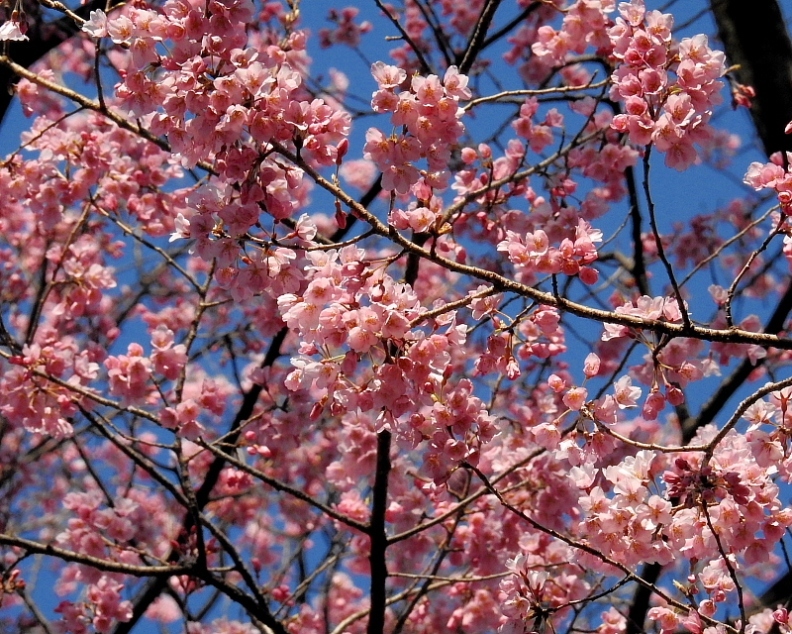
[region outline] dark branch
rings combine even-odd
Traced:
[[[740,82],[753,87],[756,94],[750,114],[767,155],[780,150],[792,150],[792,137],[784,135],[784,128],[792,118],[792,45],[776,0],[758,0],[749,3],[744,0],[711,0],[710,4],[720,37],[731,62],[738,65],[737,76]],[[716,392],[702,408],[698,416],[682,421],[683,444],[689,443],[700,428],[712,422],[725,406],[728,400],[745,382],[756,366],[747,358],[720,386]],[[627,634],[643,632],[643,626],[649,606],[650,593],[643,587],[638,587],[628,613]],[[777,333],[781,331],[792,307],[792,286],[789,286],[763,330],[767,333]],[[641,576],[652,584],[657,580],[662,570],[661,566],[654,564],[644,567]],[[782,597],[789,597],[792,586],[792,574],[788,573],[774,585],[773,589],[783,588]]]
[[[746,358],[720,386],[715,393],[702,408],[698,416],[684,421],[682,429],[684,445],[692,440],[698,429],[712,422],[725,405],[728,400],[743,384],[754,370],[764,363],[764,359],[758,359],[755,363]],[[769,333],[778,333],[782,331],[792,308],[792,285],[790,285],[780,300],[765,327],[764,332]]]
[[[358,201],[363,208],[368,208],[382,191],[382,174],[380,173],[374,182]],[[330,238],[330,242],[338,242],[342,241],[352,227],[358,221],[354,215],[348,215],[346,222],[346,226],[335,231]]]
[[[633,167],[628,167],[625,174],[630,202],[631,234],[633,242],[633,252],[632,265],[630,271],[637,288],[641,295],[650,295],[644,252],[642,237],[642,217],[639,205],[637,189],[635,181],[635,172]]]
[[[386,582],[388,574],[386,559],[387,539],[385,528],[385,515],[387,507],[388,478],[391,467],[390,457],[391,435],[390,431],[384,430],[378,433],[377,456],[375,480],[373,491],[372,512],[369,531],[371,547],[370,556],[371,580],[371,598],[370,613],[367,630],[367,634],[383,634],[387,601],[386,592]]]
[[[458,66],[460,73],[468,74],[482,48],[486,38],[487,33],[501,0],[488,0],[479,17],[465,51],[459,61]]]
[[[9,52],[8,57],[25,68],[29,68],[48,53],[79,32],[79,28],[70,17],[65,16],[55,21],[41,24],[36,20],[27,33],[29,40],[21,42],[9,42]],[[11,104],[14,94],[12,87],[16,80],[14,73],[5,66],[0,66],[0,123],[3,120]],[[91,11],[116,6],[121,3],[117,0],[91,0],[85,4],[73,9],[73,13],[87,20]]]
[[[481,46],[481,50],[483,50],[490,46],[512,31],[517,26],[521,24],[529,15],[542,6],[542,2],[535,2],[526,8],[505,25],[499,29],[489,37],[485,39]]]
[[[792,44],[777,0],[711,0],[710,4],[719,34],[730,62],[739,66],[736,73],[740,82],[754,88],[756,94],[750,114],[768,156],[779,150],[792,150],[792,136],[784,135],[784,128],[792,118]]]
[[[645,565],[640,574],[641,578],[647,582],[647,585],[638,585],[635,592],[627,617],[627,624],[626,634],[641,634],[645,631],[643,626],[652,596],[651,586],[655,584],[659,578],[662,568],[660,564],[654,563]]]

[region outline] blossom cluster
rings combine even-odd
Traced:
[[[641,198],[629,169],[654,145],[679,170],[695,162],[695,146],[717,150],[729,142],[709,129],[724,61],[701,36],[675,42],[671,17],[645,8],[642,0],[516,0],[522,19],[501,30],[503,12],[484,30],[498,2],[446,0],[383,6],[385,25],[404,29],[389,62],[364,63],[377,84],[369,102],[341,71],[312,69],[297,2],[164,0],[160,7],[137,0],[109,12],[93,11],[77,36],[15,88],[32,127],[0,170],[0,628],[8,611],[26,611],[22,593],[36,552],[58,558],[56,629],[85,633],[184,621],[185,632],[249,634],[270,618],[282,634],[364,633],[379,611],[385,630],[513,634],[574,628],[617,634],[631,628],[621,608],[645,564],[664,567],[649,617],[659,631],[704,631],[737,600],[744,579],[761,576],[792,521],[779,484],[792,481],[790,388],[771,387],[741,411],[748,432],[707,426],[684,445],[686,394],[736,361],[752,363],[749,380],[783,373],[790,352],[770,346],[758,315],[731,317],[733,288],[710,287],[717,311],[707,324],[687,286],[656,292],[665,252],[680,270],[715,266],[755,274],[740,300],[775,298],[771,261],[760,260],[767,233],[744,200],[667,235],[640,232]],[[749,167],[746,184],[776,192],[784,213],[768,217],[792,254],[789,174],[782,156]],[[363,36],[373,28],[355,7],[331,10],[319,47],[347,46],[369,60]],[[77,75],[107,83],[108,61],[119,79],[71,111],[71,90],[48,91]],[[521,63],[519,89],[498,78],[484,52],[508,36],[507,63]],[[790,626],[790,616],[781,608],[755,616],[749,627]],[[21,19],[0,26],[0,40],[21,39]],[[187,622],[204,599],[216,622]],[[592,49],[611,75],[600,83],[590,67]],[[365,115],[386,123],[349,134]],[[496,111],[509,112],[497,126],[475,125]],[[221,594],[245,608],[221,615]],[[614,221],[628,195],[632,211]],[[740,235],[723,238],[718,220]],[[669,336],[682,323],[687,337]]]
[[[587,545],[587,551],[572,548],[555,563],[562,569],[561,563],[617,576],[616,563],[634,570],[642,564],[655,562],[665,565],[681,559],[698,562],[687,590],[690,596],[703,595],[698,613],[692,617],[667,606],[652,608],[650,616],[668,631],[686,623],[688,618],[712,617],[719,606],[733,599],[736,588],[733,570],[744,571],[773,558],[772,549],[792,523],[792,513],[780,501],[778,488],[773,482],[774,466],[758,462],[744,436],[731,432],[719,443],[707,465],[701,452],[671,459],[645,449],[602,468],[576,467],[572,472],[580,492],[577,506],[582,516],[570,534]],[[525,539],[521,554],[509,562],[512,575],[501,582],[508,619],[500,631],[513,632],[518,623],[544,615],[558,618],[557,612],[566,606],[565,600],[553,599],[555,592],[568,599],[574,594],[560,575],[550,578],[545,569],[550,559],[532,557],[526,546],[534,542]],[[703,444],[718,434],[714,426],[702,430],[693,442]],[[570,577],[576,580],[578,597],[587,590],[580,574]]]
[[[718,79],[725,73],[724,54],[709,48],[707,37],[702,35],[684,39],[677,44],[673,42],[671,32],[673,21],[671,16],[654,11],[646,12],[642,1],[621,5],[621,15],[608,31],[613,47],[613,54],[619,63],[612,77],[611,97],[624,103],[625,113],[614,117],[613,127],[628,134],[631,141],[639,145],[651,144],[666,155],[666,164],[678,170],[684,170],[696,161],[695,143],[705,145],[711,135],[708,124],[714,106],[721,102],[720,91],[724,84]]]
[[[475,361],[475,373],[483,375],[497,372],[513,380],[517,379],[521,373],[520,361],[526,361],[532,358],[545,360],[564,353],[567,349],[564,330],[560,326],[560,317],[557,310],[550,306],[540,306],[518,325],[512,324],[508,329],[500,328],[487,339],[486,351]],[[496,318],[496,323],[500,323],[500,319]]]
[[[340,10],[331,9],[328,14],[328,19],[336,25],[333,29],[322,28],[319,32],[319,36],[322,48],[329,48],[336,44],[343,44],[354,48],[360,44],[361,36],[371,31],[373,27],[370,21],[365,20],[358,24],[355,20],[359,14],[359,8],[350,6]]]
[[[404,69],[377,61],[372,66],[371,72],[378,84],[378,90],[373,93],[371,104],[374,111],[380,113],[390,113],[393,126],[406,128],[406,133],[386,135],[376,128],[369,128],[366,134],[365,157],[373,161],[382,173],[382,187],[405,195],[421,176],[430,187],[440,188],[446,187],[452,148],[465,130],[460,120],[464,112],[459,106],[459,100],[471,98],[467,76],[461,74],[456,66],[449,66],[442,80],[436,75],[414,75],[409,82],[409,89],[401,90],[402,85],[407,83],[407,74]],[[421,159],[426,159],[428,169],[422,175],[415,163]]]
[[[785,164],[783,160],[784,158],[779,152],[771,156],[771,161],[766,163],[752,162],[749,166],[743,181],[757,191],[768,189],[775,192],[782,212],[787,215],[792,214],[792,173],[789,169],[789,162],[792,155],[787,153]]]
[[[616,8],[616,2],[579,0],[569,7],[559,29],[545,25],[538,28],[532,50],[544,64],[564,64],[570,53],[582,53],[588,46],[608,53],[616,64],[611,79],[611,99],[624,104],[624,112],[613,117],[613,128],[626,134],[631,142],[640,146],[652,145],[665,154],[667,165],[681,171],[696,162],[695,144],[706,146],[713,137],[709,127],[712,110],[721,100],[719,92],[724,85],[719,80],[725,71],[724,54],[710,49],[706,36],[700,35],[675,42],[672,36],[673,19],[671,15],[645,9],[643,0],[619,3],[619,16],[613,21],[609,16]]]
[[[166,137],[171,150],[188,168],[209,161],[216,174],[216,189],[195,192],[189,227],[189,238],[204,238],[203,256],[234,262],[239,250],[234,239],[254,227],[263,211],[278,219],[289,217],[299,207],[302,197],[294,194],[302,186],[303,170],[270,156],[271,143],[285,144],[315,165],[332,165],[338,160],[338,145],[349,132],[349,115],[319,99],[307,99],[300,70],[306,65],[305,33],[294,30],[285,46],[264,40],[259,46],[247,45],[244,24],[253,17],[253,4],[242,0],[212,4],[203,10],[177,0],[166,2],[162,12],[143,8],[133,8],[109,17],[97,10],[82,29],[95,37],[111,37],[115,43],[129,47],[131,53],[120,83],[116,86],[117,108],[144,119],[151,133]],[[168,45],[168,56],[162,56],[162,45]],[[236,190],[232,197],[228,189],[232,184]]]
[[[770,394],[767,398],[758,400],[749,406],[742,417],[750,423],[746,436],[757,463],[764,468],[776,468],[780,477],[787,482],[792,481],[792,413],[789,409],[789,403],[792,396],[788,387]]]
[[[98,349],[80,351],[75,341],[49,341],[44,344],[34,343],[23,348],[22,353],[11,358],[12,367],[5,371],[0,381],[0,410],[6,418],[32,432],[39,432],[48,437],[61,438],[70,436],[74,429],[69,419],[77,412],[82,399],[75,398],[71,388],[88,384],[97,377],[99,368],[97,360],[101,353]]]
[[[88,634],[93,631],[103,634],[109,633],[117,623],[129,621],[132,617],[132,602],[121,598],[122,583],[102,575],[98,582],[88,586],[86,601],[78,604],[65,601],[60,603],[54,611],[62,616],[60,623],[65,630],[75,634]]]
[[[552,274],[579,275],[582,280],[588,283],[594,283],[598,278],[596,271],[588,266],[598,259],[595,243],[602,241],[602,231],[593,228],[585,221],[581,219],[575,229],[574,238],[568,237],[563,238],[557,247],[550,245],[547,233],[541,229],[521,235],[514,231],[507,230],[505,239],[498,246],[499,251],[507,253],[510,261],[515,264],[518,270],[522,269],[541,274]]]
[[[465,344],[465,328],[457,323],[453,311],[437,319],[432,332],[413,329],[412,322],[418,320],[423,310],[414,291],[407,285],[397,283],[387,275],[368,276],[364,253],[355,247],[346,247],[338,251],[308,253],[312,278],[301,295],[283,294],[277,301],[285,323],[299,334],[301,357],[291,359],[294,368],[284,383],[291,390],[312,389],[316,403],[312,416],[318,417],[325,407],[336,416],[357,409],[363,412],[382,411],[377,421],[378,429],[387,428],[414,447],[427,441],[431,449],[424,465],[432,477],[444,478],[451,466],[465,459],[474,460],[480,444],[488,441],[497,431],[482,402],[473,395],[471,382],[462,379],[454,388],[443,379],[451,364],[453,355]],[[358,366],[363,356],[375,359],[371,374],[361,373]]]

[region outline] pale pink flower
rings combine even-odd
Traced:
[[[106,14],[101,10],[91,11],[89,20],[85,21],[82,26],[82,31],[97,39],[109,36],[108,25],[108,20]]]
[[[581,409],[584,405],[587,396],[587,392],[586,388],[580,387],[573,387],[566,392],[562,399],[565,405],[572,410],[576,411]]]
[[[377,61],[372,64],[371,69],[371,73],[381,89],[392,89],[398,87],[406,80],[407,76],[406,71],[396,66],[388,65],[381,61]]]
[[[25,41],[29,39],[23,32],[21,23],[13,21],[8,21],[0,26],[0,41]]]
[[[620,409],[631,407],[635,407],[637,399],[641,397],[641,388],[632,385],[632,381],[630,377],[626,375],[619,378],[614,384],[614,389],[615,399]]]

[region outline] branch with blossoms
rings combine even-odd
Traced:
[[[782,349],[792,349],[792,341],[775,335],[745,331],[739,328],[732,328],[721,330],[706,328],[693,324],[688,325],[653,319],[648,312],[645,316],[638,312],[604,311],[576,303],[548,292],[543,292],[490,271],[452,261],[414,243],[384,224],[366,210],[358,206],[355,200],[305,164],[296,156],[283,149],[284,155],[293,160],[312,176],[316,183],[329,191],[353,209],[356,215],[365,219],[377,234],[389,237],[400,247],[425,259],[441,265],[445,268],[468,275],[490,284],[500,292],[510,291],[545,305],[556,307],[579,316],[602,322],[656,333],[674,338],[679,337],[694,338],[709,341],[721,341],[740,344],[751,343]],[[495,185],[507,184],[512,178],[507,178]],[[488,188],[474,194],[479,195],[488,192]]]
[[[549,534],[560,541],[564,541],[574,548],[583,550],[592,556],[600,559],[608,565],[621,570],[630,579],[636,581],[641,585],[647,586],[652,593],[661,597],[670,605],[680,610],[684,610],[688,607],[681,603],[676,602],[660,589],[649,584],[640,577],[635,575],[627,568],[623,566],[617,561],[611,560],[600,551],[576,540],[569,539],[553,530],[543,526],[509,503],[498,490],[491,485],[484,474],[480,473],[474,465],[465,465],[474,471],[492,494],[496,496],[504,507],[538,530]],[[704,621],[711,625],[722,625],[705,617]],[[511,565],[517,570],[520,566],[520,560],[515,560]],[[560,610],[568,606],[563,605],[554,607],[553,611]],[[530,610],[534,610],[535,606],[529,604]],[[727,631],[737,631],[731,627]],[[531,612],[524,616],[530,618]]]
[[[39,554],[56,563],[52,585],[62,602],[46,616],[13,592],[2,595],[14,627],[28,618],[69,631],[131,632],[156,625],[190,630],[317,634],[452,631],[521,634],[527,630],[766,632],[769,612],[751,613],[750,585],[775,563],[792,516],[779,488],[792,480],[788,316],[790,178],[786,156],[748,166],[744,199],[669,229],[658,192],[658,160],[680,172],[733,151],[732,137],[714,127],[727,64],[703,35],[677,39],[672,18],[639,2],[409,2],[389,7],[377,1],[331,11],[318,45],[349,48],[366,67],[324,72],[296,3],[213,0],[204,5],[169,0],[83,14],[61,3],[47,3],[81,31],[61,52],[33,69],[5,46],[0,66],[17,77],[17,96],[32,121],[19,149],[0,164],[0,435],[3,581],[47,580],[30,562]],[[744,390],[730,415],[719,420],[734,386]],[[76,78],[97,83],[94,100]],[[741,623],[726,619],[732,605],[740,607]],[[19,37],[14,20],[0,38]]]

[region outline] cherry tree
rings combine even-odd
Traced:
[[[638,0],[411,0],[331,8],[320,2],[229,0],[64,4],[7,2],[0,32],[0,64],[26,117],[27,129],[0,167],[0,621],[5,631],[317,634],[599,632],[792,632],[786,598],[762,599],[760,589],[792,566],[787,553],[792,473],[792,340],[785,333],[792,304],[792,176],[786,151],[748,161],[721,114],[763,99],[706,35],[679,31],[672,15]],[[698,213],[661,204],[657,192],[711,168],[741,174],[733,195]]]

